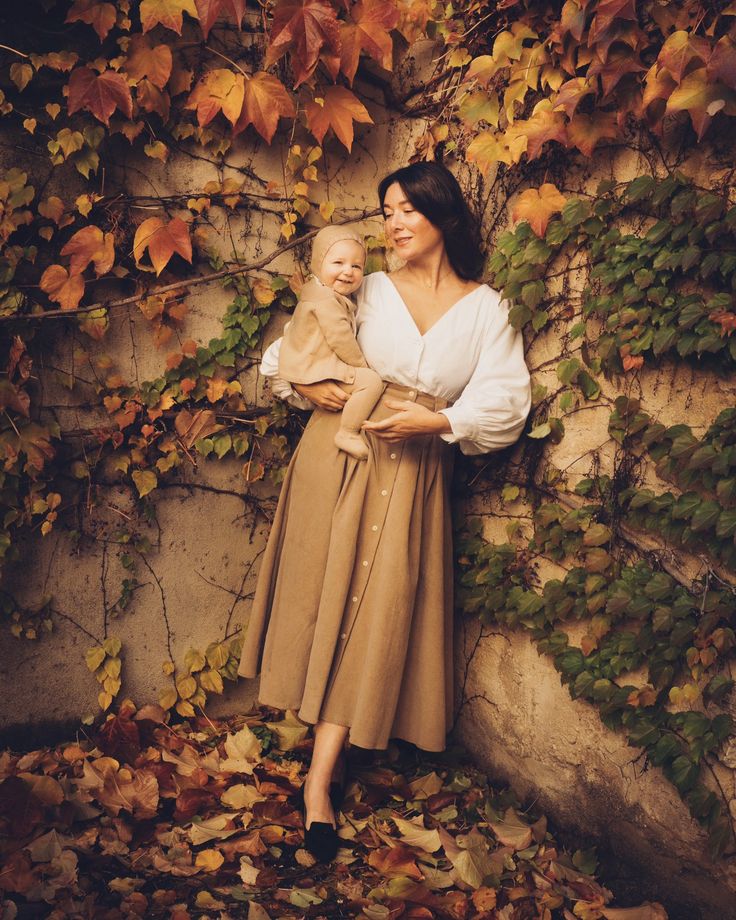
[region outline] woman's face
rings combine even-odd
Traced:
[[[386,191],[383,206],[387,239],[401,258],[407,262],[427,255],[438,248],[444,248],[444,239],[441,231],[413,206],[398,183],[393,183]]]

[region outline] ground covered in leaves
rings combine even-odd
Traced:
[[[341,850],[332,865],[318,865],[303,847],[303,825],[294,797],[306,774],[313,739],[296,717],[267,710],[228,721],[195,720],[170,726],[161,707],[125,704],[92,735],[25,754],[0,753],[0,920],[19,918],[167,918],[248,918],[359,917],[363,920],[392,920],[397,917],[508,920],[667,920],[659,904],[620,909],[611,907],[612,894],[595,880],[592,853],[563,853],[548,831],[546,819],[522,812],[510,793],[489,787],[485,777],[456,751],[431,756],[406,745],[375,754],[352,749],[346,799],[340,817]]]

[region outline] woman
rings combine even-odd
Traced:
[[[261,570],[241,659],[240,674],[252,678],[261,670],[260,702],[279,708],[296,710],[301,719],[314,725],[314,752],[303,791],[307,845],[319,858],[331,859],[337,846],[330,786],[346,741],[367,748],[385,748],[390,737],[401,737],[426,750],[443,750],[452,715],[452,557],[448,486],[453,442],[469,455],[500,449],[517,440],[530,407],[530,389],[521,336],[508,325],[506,307],[492,288],[474,281],[484,264],[476,227],[453,174],[437,163],[416,163],[393,172],[378,185],[387,239],[406,264],[396,272],[368,275],[358,295],[358,341],[368,363],[389,385],[364,428],[372,451],[367,462],[360,463],[334,448],[333,439],[347,395],[334,380],[293,387],[277,378],[279,341],[265,354],[261,370],[271,377],[275,394],[315,410],[289,465]]]

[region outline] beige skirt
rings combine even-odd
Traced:
[[[259,702],[280,709],[294,709],[304,722],[328,721],[349,727],[349,742],[364,748],[385,748],[391,736],[404,739],[427,751],[442,751],[452,718],[452,544],[448,493],[453,449],[438,436],[422,436],[392,445],[369,434],[370,452],[368,461],[356,461],[333,445],[341,414],[315,409],[296,449],[286,475],[261,567],[238,672],[247,678],[260,674]],[[385,398],[411,399],[435,411],[446,406],[447,402],[391,383],[370,418],[376,421],[393,413],[382,403]]]

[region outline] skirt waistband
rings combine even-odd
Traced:
[[[389,382],[383,395],[399,399],[414,401],[434,411],[438,411],[451,405],[450,401],[444,398],[431,395],[410,387]]]

